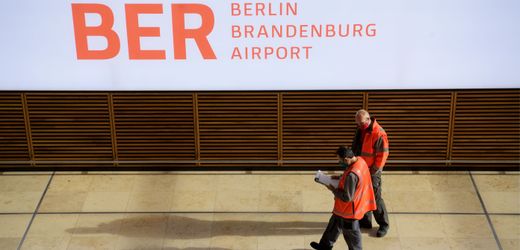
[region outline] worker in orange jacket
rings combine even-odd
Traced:
[[[340,146],[336,153],[340,164],[344,170],[342,176],[335,176],[335,179],[340,179],[337,189],[330,184],[327,188],[333,192],[335,201],[333,212],[326,229],[319,243],[315,242],[311,242],[311,247],[315,249],[324,250],[332,249],[333,244],[335,243],[341,231],[350,250],[358,250],[362,249],[362,241],[359,220],[368,212],[376,209],[375,199],[372,187],[371,178],[366,162],[360,157],[356,157],[351,149],[343,146]]]
[[[377,208],[373,213],[374,217],[379,225],[379,228],[376,234],[377,237],[384,237],[389,229],[389,222],[388,215],[384,201],[382,197],[381,178],[383,168],[389,154],[389,145],[387,135],[385,131],[378,123],[375,118],[371,118],[369,113],[365,110],[362,109],[357,111],[355,118],[358,126],[352,145],[352,149],[355,155],[364,159],[368,166],[371,174],[372,182]],[[360,222],[360,226],[363,228],[372,228],[372,212],[368,212]]]

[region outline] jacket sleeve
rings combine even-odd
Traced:
[[[374,145],[374,151],[376,155],[374,163],[374,165],[370,167],[370,170],[371,174],[372,174],[380,170],[385,166],[389,153],[389,145],[386,133],[379,136]]]
[[[344,185],[345,186],[340,189],[340,187],[333,191],[335,197],[336,197],[340,199],[345,202],[348,202],[353,200],[357,185],[358,181],[358,179],[357,175],[351,172],[346,178]]]

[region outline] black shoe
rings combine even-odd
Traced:
[[[361,222],[360,220],[359,226],[360,224],[360,228],[369,229],[373,228],[372,227],[372,223],[370,222]]]
[[[319,243],[315,242],[311,242],[310,245],[313,249],[320,250],[320,247]]]
[[[383,237],[387,234],[388,230],[388,227],[380,227],[377,232],[376,235],[378,237]]]
[[[332,250],[332,247],[324,247],[320,246],[320,244],[316,242],[311,242],[310,245],[313,249],[320,250]]]

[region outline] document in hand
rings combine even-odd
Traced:
[[[315,181],[324,185],[327,186],[330,184],[331,184],[336,188],[337,188],[339,184],[339,180],[335,179],[333,179],[329,176],[323,173],[322,171],[318,170],[316,173],[315,177]]]

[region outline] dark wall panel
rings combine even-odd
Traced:
[[[278,117],[277,109],[278,105],[278,95],[273,93],[249,92],[251,93],[204,93],[198,94],[198,111],[200,138],[200,159],[207,162],[202,165],[221,165],[217,161],[234,160],[257,160],[256,165],[274,165],[278,156],[278,145],[277,141]],[[229,162],[222,165],[234,165],[243,166],[248,164],[244,163],[233,164]],[[272,161],[264,164],[260,161]]]
[[[78,161],[78,166],[92,165],[96,166],[111,165],[104,162],[113,160],[113,156],[107,93],[29,93],[27,97],[27,102],[34,154],[34,161]],[[58,165],[62,163],[49,163],[49,166]],[[67,166],[76,165],[73,163],[66,163]],[[85,161],[98,161],[89,163]]]
[[[326,166],[337,165],[334,163],[303,163],[295,161],[307,161],[326,160],[333,161],[335,158],[335,151],[339,145],[350,145],[355,131],[355,112],[363,107],[363,93],[359,92],[289,92],[283,94],[283,159],[290,162],[283,165],[290,166]]]
[[[122,162],[119,166],[132,165],[129,161],[157,161],[153,164],[168,165],[189,160],[193,161],[196,159],[194,130],[193,107],[193,95],[189,93],[172,94],[164,93],[116,93],[112,95],[117,146],[117,159]]]
[[[368,110],[378,121],[383,127],[388,135],[390,146],[390,153],[389,160],[401,161],[395,164],[389,163],[388,166],[403,165],[404,161],[415,161],[407,164],[416,164],[420,161],[431,160],[438,160],[443,161],[447,159],[448,155],[448,139],[450,119],[451,93],[447,92],[418,92],[408,91],[406,92],[372,92],[368,94]],[[431,165],[446,165],[444,164],[434,163]]]
[[[390,145],[390,154],[387,167],[454,169],[461,167],[500,169],[518,169],[520,162],[520,89],[508,90],[356,91],[216,92],[0,92],[0,169],[48,167],[52,168],[97,169],[127,167],[181,169],[185,167],[225,167],[240,170],[256,167],[314,169],[337,166],[334,150],[339,145],[350,145],[356,127],[354,117],[356,110],[364,107],[376,118],[388,133]]]
[[[520,91],[474,91],[468,92],[462,91],[457,94],[456,112],[454,126],[453,146],[452,159],[456,161],[472,160],[477,162],[469,164],[457,163],[452,165],[499,166],[501,161],[507,162],[520,160]],[[514,163],[501,163],[509,165],[519,165]]]
[[[29,161],[30,159],[28,143],[26,132],[22,99],[22,93],[0,93],[0,167],[4,166],[1,161]],[[16,163],[18,164],[9,163],[9,165],[26,166],[31,166],[27,163]]]

